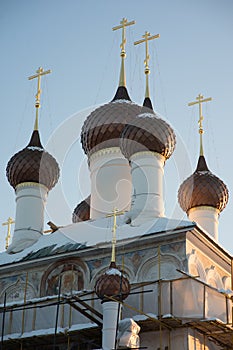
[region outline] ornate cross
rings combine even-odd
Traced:
[[[144,35],[141,37],[145,38],[138,41],[134,42],[134,45],[137,45],[142,43],[145,42],[146,53],[146,57],[144,61],[145,67],[145,74],[149,74],[150,73],[149,66],[149,61],[150,57],[149,52],[149,48],[148,41],[155,39],[160,37],[160,34],[154,35],[152,37],[150,33],[146,31]]]
[[[117,208],[114,208],[112,214],[108,214],[107,217],[113,217],[113,223],[112,234],[113,232],[112,241],[112,253],[111,262],[115,262],[116,260],[115,252],[116,242],[116,230],[117,228],[116,217],[125,213],[123,211],[119,212]]]
[[[113,31],[120,29],[122,29],[122,42],[120,46],[121,50],[120,57],[121,55],[121,66],[120,73],[119,86],[123,86],[126,87],[126,81],[125,74],[124,61],[126,57],[125,45],[126,43],[125,28],[128,26],[135,24],[135,21],[128,22],[126,18],[123,18],[119,25],[115,27],[112,28]]]
[[[200,155],[203,155],[203,147],[202,136],[204,132],[203,128],[203,124],[202,123],[204,119],[203,115],[202,114],[202,103],[207,102],[212,100],[212,98],[211,97],[207,98],[204,99],[204,96],[200,94],[196,97],[196,101],[188,103],[188,106],[193,106],[191,105],[199,104],[199,118],[198,122],[199,126],[200,142]]]
[[[126,39],[125,32],[125,28],[128,26],[133,25],[137,22],[134,21],[128,22],[126,18],[123,18],[119,25],[112,28],[113,31],[120,29],[122,29],[122,42],[120,46],[121,50],[121,57],[126,57],[125,49]]]
[[[35,104],[36,112],[36,118],[35,123],[34,130],[38,130],[38,109],[40,108],[40,104],[41,86],[41,76],[51,73],[51,70],[44,71],[42,67],[39,67],[35,75],[28,77],[28,80],[32,80],[33,79],[38,78],[37,87],[36,100]]]
[[[149,63],[150,57],[149,52],[149,48],[148,41],[155,39],[160,37],[160,34],[154,35],[152,37],[150,33],[146,31],[144,35],[142,37],[144,38],[138,41],[134,42],[134,45],[137,45],[145,42],[146,53],[146,57],[144,61],[145,66],[146,82],[146,92],[145,96],[148,97],[149,97],[149,84],[148,75],[150,74]]]
[[[7,221],[1,224],[4,226],[7,225],[8,227],[7,226],[7,231],[6,242],[5,249],[8,249],[9,245],[9,243],[11,236],[11,225],[15,223],[15,222],[10,216]]]

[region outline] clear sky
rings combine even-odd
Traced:
[[[137,24],[127,29],[126,64],[128,90],[133,101],[139,104],[143,102],[144,86],[143,61],[145,57],[144,45],[134,47],[133,42],[140,39],[146,30],[153,34],[160,33],[161,37],[150,43],[150,77],[151,95],[154,107],[173,127],[177,136],[177,148],[172,157],[165,166],[165,203],[167,217],[186,218],[177,205],[177,192],[180,184],[196,167],[199,149],[198,122],[198,108],[186,106],[201,92],[206,97],[212,97],[213,101],[203,106],[204,124],[204,151],[209,169],[227,184],[230,192],[230,200],[227,207],[221,215],[219,227],[219,243],[233,254],[232,210],[233,172],[232,156],[233,142],[233,123],[232,112],[233,90],[233,0],[198,0],[194,1],[180,0],[117,1],[107,0],[52,0],[48,1],[14,0],[1,0],[0,5],[0,19],[1,77],[0,88],[1,102],[0,106],[1,120],[0,185],[0,222],[3,223],[10,216],[15,217],[15,194],[5,178],[5,169],[9,158],[28,143],[33,127],[35,114],[34,107],[36,88],[36,81],[28,81],[27,77],[34,74],[39,66],[53,71],[42,80],[42,107],[40,111],[40,132],[43,145],[58,159],[61,170],[61,179],[59,185],[49,194],[46,221],[50,220],[59,225],[71,224],[71,215],[75,206],[90,193],[86,160],[80,145],[80,130],[87,111],[95,106],[111,100],[117,87],[119,76],[121,32],[112,32],[112,27],[118,25],[121,19],[135,20]],[[6,228],[1,225],[0,250],[4,249]]]

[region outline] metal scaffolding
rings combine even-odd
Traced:
[[[132,285],[131,292],[125,303],[122,318],[132,317],[141,326],[141,332],[159,332],[161,336],[161,344],[163,331],[171,332],[176,329],[186,328],[194,329],[211,341],[226,349],[233,349],[233,339],[232,300],[231,296],[216,289],[191,276],[183,274],[182,278],[170,280],[160,280]],[[94,349],[101,347],[102,313],[100,301],[95,296],[93,291],[79,291],[64,295],[59,292],[56,296],[46,297],[18,302],[7,301],[7,295],[5,294],[4,303],[0,306],[1,342],[1,350],[12,349],[30,349],[33,345],[33,349],[55,349],[58,344],[65,344],[68,350],[75,344],[77,349]],[[168,350],[172,350],[172,344],[169,344]],[[84,348],[82,344],[86,344]]]

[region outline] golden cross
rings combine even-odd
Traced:
[[[125,28],[128,26],[135,24],[135,21],[128,22],[126,18],[123,18],[119,25],[115,27],[112,28],[113,31],[120,29],[122,29],[122,42],[120,46],[121,50],[120,57],[121,55],[121,64],[120,73],[119,86],[123,86],[126,87],[126,81],[125,72],[124,61],[126,57],[125,45],[126,43]]]
[[[35,104],[36,112],[36,118],[35,123],[34,130],[38,130],[38,109],[40,108],[40,104],[41,86],[41,76],[51,73],[51,70],[44,71],[42,67],[39,67],[35,75],[28,77],[28,80],[31,80],[35,78],[38,78],[37,87],[36,100]]]
[[[7,221],[4,223],[2,223],[3,226],[7,225],[8,226],[7,231],[6,242],[5,249],[8,249],[9,245],[9,243],[11,236],[11,226],[14,222],[15,224],[15,222],[10,216]]]
[[[125,213],[123,211],[119,212],[117,208],[114,208],[112,214],[108,214],[107,217],[113,217],[113,226],[112,231],[113,235],[112,240],[112,253],[111,262],[115,262],[116,260],[115,252],[116,242],[116,230],[117,228],[116,217]]]
[[[119,25],[112,28],[113,31],[120,29],[122,29],[122,42],[120,46],[121,50],[121,57],[126,57],[125,49],[126,39],[125,32],[125,28],[128,26],[133,25],[137,22],[134,21],[128,22],[126,18],[123,18]]]
[[[141,37],[145,38],[138,41],[134,42],[134,45],[137,45],[142,43],[145,42],[146,53],[146,57],[144,61],[145,67],[145,74],[149,74],[150,73],[149,66],[149,61],[150,57],[149,52],[148,41],[155,39],[160,37],[160,34],[154,35],[152,37],[150,33],[146,31],[144,35]]]
[[[199,126],[200,142],[200,155],[203,155],[203,147],[202,136],[204,132],[203,128],[203,124],[202,123],[204,119],[203,115],[202,114],[202,103],[205,102],[212,101],[212,99],[211,97],[207,98],[204,99],[204,96],[200,94],[196,97],[196,101],[188,103],[188,106],[193,106],[191,105],[199,104],[199,118],[198,122]]]
[[[144,35],[141,37],[145,38],[138,41],[134,42],[134,45],[137,45],[142,43],[145,42],[146,53],[146,57],[144,61],[145,66],[146,82],[146,92],[145,97],[149,97],[150,96],[149,91],[149,82],[148,75],[150,74],[149,63],[150,57],[149,52],[149,48],[148,41],[151,40],[155,39],[160,37],[160,34],[154,35],[152,37],[150,33],[146,31]]]

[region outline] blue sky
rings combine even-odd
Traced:
[[[0,109],[1,121],[0,186],[1,190],[0,207],[0,223],[4,222],[10,216],[15,217],[15,194],[5,178],[5,168],[10,157],[28,143],[33,127],[35,114],[34,107],[36,82],[26,80],[40,66],[53,71],[42,81],[42,107],[40,111],[40,131],[43,144],[59,160],[61,171],[59,190],[53,189],[49,195],[46,218],[61,226],[71,222],[71,213],[79,201],[89,194],[88,171],[85,158],[80,145],[80,130],[87,111],[95,106],[111,100],[117,87],[119,76],[121,32],[112,32],[111,28],[117,25],[124,16],[129,20],[136,20],[136,24],[127,30],[127,54],[126,65],[128,90],[133,101],[140,104],[143,99],[145,85],[143,72],[144,46],[134,47],[133,42],[140,39],[146,30],[154,34],[160,33],[161,37],[150,43],[150,77],[151,95],[155,109],[172,125],[177,135],[177,149],[165,168],[165,192],[167,217],[185,217],[177,206],[177,191],[180,183],[195,169],[199,150],[198,121],[198,108],[186,106],[200,93],[207,97],[212,96],[213,101],[203,106],[204,124],[204,151],[210,170],[224,180],[231,194],[233,187],[232,175],[233,171],[232,157],[233,141],[232,95],[233,91],[233,49],[232,45],[233,29],[233,2],[229,0],[202,0],[192,1],[182,0],[114,1],[108,0],[90,1],[68,0],[32,1],[3,0],[0,4],[0,13],[1,81],[0,85],[1,101]],[[233,242],[231,235],[232,197],[220,218],[219,231],[219,242],[233,254]],[[6,228],[1,225],[0,250],[4,248]]]

